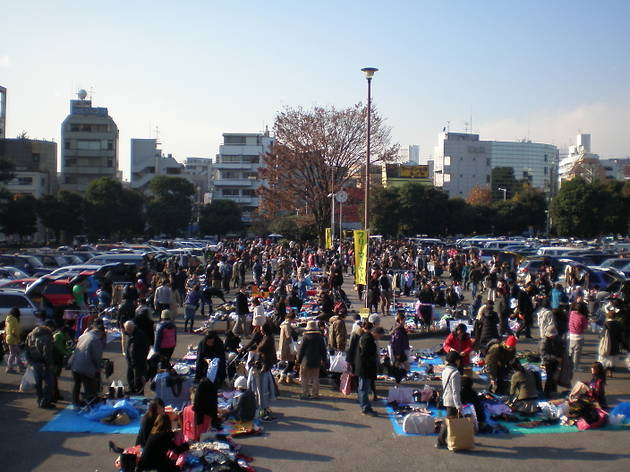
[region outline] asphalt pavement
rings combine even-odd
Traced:
[[[573,471],[621,471],[630,469],[629,431],[593,431],[564,434],[477,436],[475,451],[456,453],[434,449],[435,437],[403,437],[395,435],[389,420],[382,414],[375,418],[362,415],[355,396],[345,397],[324,385],[321,392],[322,398],[315,401],[300,400],[298,394],[299,386],[281,387],[281,395],[272,406],[279,420],[264,424],[265,435],[237,438],[245,454],[255,458],[253,465],[257,471],[292,472],[339,471],[396,471],[424,469],[435,471],[449,470],[484,471],[490,470],[535,471],[553,468]],[[34,394],[17,392],[20,375],[5,374],[3,367],[0,376],[0,471],[7,472],[113,471],[115,455],[108,451],[107,443],[110,439],[123,446],[132,445],[136,436],[128,435],[76,434],[39,432],[56,412],[37,408]],[[627,371],[618,373],[606,386],[610,405],[630,399],[630,376]],[[108,345],[106,356],[115,361],[114,378],[125,379],[126,366],[118,342]],[[200,336],[180,333],[175,356],[184,354],[188,345],[199,341]],[[596,336],[589,334],[585,348],[584,365],[595,360]],[[70,399],[71,379],[68,371],[64,371],[60,379],[60,387],[65,398]],[[419,349],[431,347],[443,340],[438,337],[412,341],[413,348]],[[346,283],[346,290],[358,308],[358,302],[350,284]],[[377,387],[381,396],[386,396],[388,385],[379,383]],[[384,317],[383,325],[387,330],[393,323],[393,317]],[[519,348],[537,349],[534,342],[530,341]],[[576,379],[589,379],[589,373],[577,373]],[[383,414],[385,405],[375,404],[375,409]],[[183,323],[181,315],[177,321],[180,328]],[[65,407],[68,402],[60,402],[59,407]]]

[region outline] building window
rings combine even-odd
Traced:
[[[40,154],[38,153],[34,153],[33,152],[32,157],[34,163],[39,163],[40,161]]]
[[[82,150],[100,151],[101,149],[101,142],[97,140],[78,140],[77,143],[77,149]]]
[[[491,159],[489,158],[487,158],[487,166],[491,167],[489,166],[491,166]]]
[[[76,166],[77,162],[75,158],[66,158],[65,161],[65,165],[68,167]]]
[[[224,139],[224,144],[229,145],[245,145],[246,143],[246,137],[244,136],[225,136]]]
[[[108,168],[112,168],[113,166],[113,158],[108,158],[107,161],[107,166]]]
[[[78,124],[70,124],[69,128],[71,132],[76,132],[80,131],[80,125]]]
[[[222,156],[222,162],[225,163],[241,163],[241,156],[237,155],[224,155],[226,156]]]
[[[71,142],[68,140],[67,139],[64,143],[64,147],[66,150],[70,150],[71,148]]]
[[[252,189],[242,189],[244,190],[242,192],[243,196],[254,197],[257,195],[256,190]]]
[[[111,140],[107,142],[107,150],[113,150],[113,140],[112,142]]]
[[[238,196],[239,194],[239,190],[237,189],[223,189],[222,191],[222,195],[225,196]]]
[[[544,175],[547,175],[548,173],[548,168],[546,167],[544,167]]]
[[[254,164],[258,164],[260,161],[260,157],[258,156],[244,156],[244,162]]]
[[[83,124],[81,127],[81,131],[87,132],[91,132],[91,125],[87,124]]]
[[[237,179],[241,178],[241,174],[240,172],[232,171],[223,171],[221,174],[223,179]]]
[[[489,183],[490,183],[490,175],[487,175],[486,178],[486,182]]]
[[[27,185],[32,185],[33,183],[33,178],[31,177],[18,177],[17,180],[18,185],[24,186]]]

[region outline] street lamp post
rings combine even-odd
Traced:
[[[506,200],[507,189],[503,188],[500,188],[496,189],[503,192],[503,201],[507,201]]]
[[[364,214],[364,229],[367,235],[369,224],[369,216],[370,174],[371,128],[371,83],[374,73],[379,69],[372,67],[366,67],[361,69],[364,73],[367,80],[368,89],[367,104],[367,147],[366,158],[365,181]],[[368,237],[366,256],[366,285],[364,289],[365,297],[365,304],[366,308],[369,308],[367,292],[367,288],[369,280],[369,268],[370,264],[369,257],[369,239]]]

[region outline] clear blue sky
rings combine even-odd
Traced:
[[[103,2],[4,0],[0,22],[0,84],[8,87],[8,135],[13,136],[25,129],[31,137],[59,139],[61,122],[68,112],[68,103],[77,89],[94,87],[94,105],[108,107],[120,130],[121,165],[127,172],[130,137],[149,137],[157,124],[164,150],[181,160],[188,156],[215,156],[223,132],[256,132],[273,123],[275,112],[285,105],[349,105],[365,98],[365,83],[359,68],[372,65],[381,69],[374,79],[374,100],[393,128],[393,138],[402,145],[420,144],[423,157],[431,154],[439,132],[448,120],[452,130],[463,129],[473,108],[473,127],[486,139],[513,139],[528,136],[533,140],[566,146],[578,130],[592,133],[593,149],[604,157],[630,156],[630,27],[630,1],[345,1],[111,1]]]

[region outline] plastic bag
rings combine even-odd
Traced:
[[[116,412],[116,408],[110,405],[104,404],[100,404],[84,415],[85,418],[92,421],[98,421],[105,417],[112,416]]]
[[[139,416],[139,412],[134,406],[132,402],[126,399],[118,402],[114,404],[114,410],[121,411],[127,414],[131,419],[135,419]]]
[[[330,372],[337,373],[343,373],[348,370],[347,363],[345,357],[345,352],[340,351],[331,356],[330,362]]]
[[[20,383],[19,390],[21,392],[29,392],[35,389],[36,384],[34,370],[32,366],[28,366],[24,374]]]
[[[610,417],[617,416],[621,415],[623,417],[622,422],[624,424],[630,423],[630,402],[623,402],[618,404],[615,408],[610,411]]]

